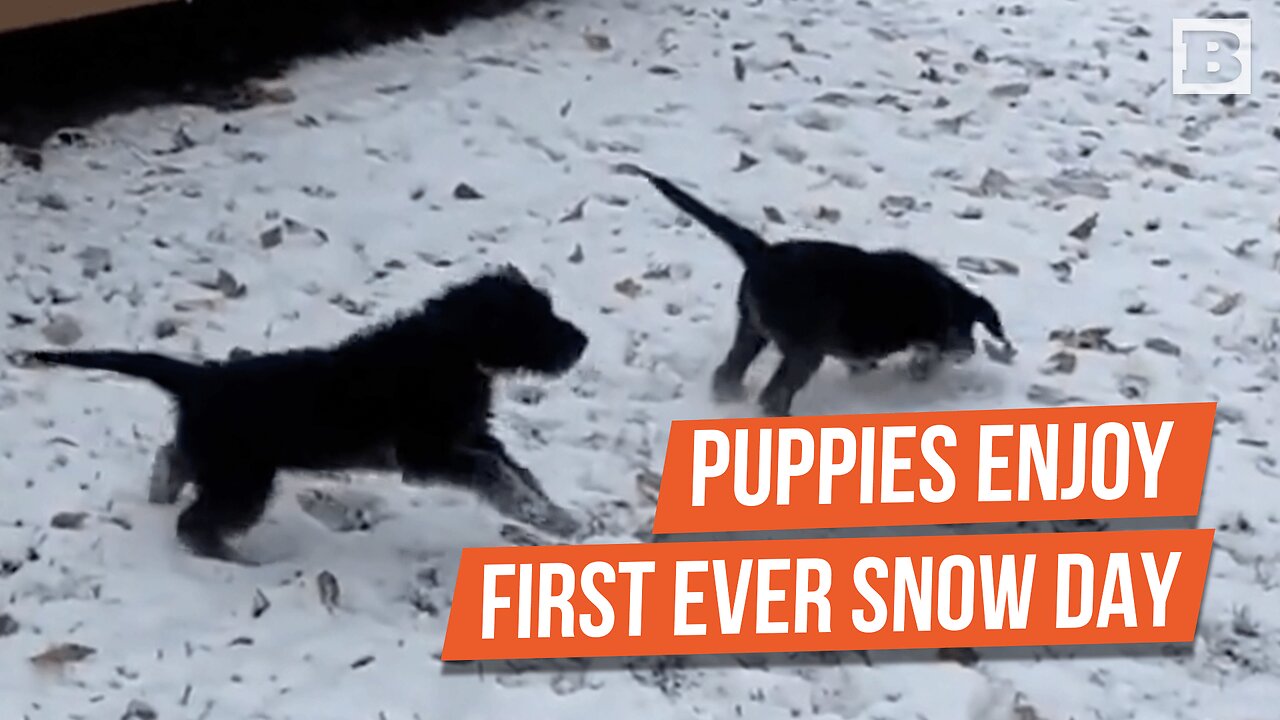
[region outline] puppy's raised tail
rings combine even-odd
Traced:
[[[107,371],[147,380],[174,395],[182,396],[189,393],[199,382],[203,369],[191,363],[158,354],[123,351],[33,351],[17,354],[25,364],[41,364]]]
[[[646,178],[659,193],[681,210],[688,214],[727,244],[736,253],[746,266],[751,267],[756,263],[768,246],[767,242],[758,234],[712,209],[686,192],[680,189],[668,179],[632,165],[636,172]]]

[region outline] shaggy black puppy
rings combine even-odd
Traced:
[[[178,516],[177,534],[197,555],[249,563],[226,543],[229,536],[254,526],[265,510],[279,470],[373,469],[401,471],[406,482],[423,485],[443,481],[475,492],[505,516],[560,536],[573,535],[580,523],[547,496],[537,478],[511,458],[489,427],[493,376],[521,371],[557,376],[574,366],[589,343],[585,333],[555,314],[549,296],[529,283],[516,268],[508,266],[454,287],[413,312],[329,348],[305,349],[194,364],[157,354],[116,351],[61,351],[28,353],[31,362],[111,371],[149,380],[173,396],[177,408],[176,434],[157,454],[150,501],[171,504],[188,481],[198,487],[197,499]]]
[[[974,293],[924,259],[902,250],[869,251],[830,242],[806,240],[769,244],[760,235],[718,213],[662,177],[632,165],[626,169],[646,177],[661,194],[728,244],[746,266],[738,294],[739,319],[732,347],[714,374],[713,389],[718,400],[740,399],[745,392],[742,383],[746,370],[769,342],[775,343],[784,358],[758,398],[763,410],[771,416],[789,415],[793,398],[829,355],[845,362],[853,373],[874,367],[878,360],[898,351],[913,351],[910,374],[919,381],[927,377],[944,357],[962,363],[974,354],[973,324],[980,323],[1010,350],[998,313],[989,301]]]
[[[0,35],[0,67],[23,68],[22,72],[0,73],[0,142],[20,146],[19,157],[34,167],[41,163],[39,148],[49,138],[68,143],[82,142],[80,128],[90,127],[104,116],[160,104],[200,104],[225,112],[278,101],[278,94],[265,92],[255,84],[264,79],[278,80],[299,61],[362,51],[428,33],[447,34],[462,22],[490,20],[536,4],[529,0],[217,0],[210,2],[163,2]],[[415,86],[428,81],[417,76]]]

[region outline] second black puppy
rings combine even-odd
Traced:
[[[306,349],[195,364],[155,354],[117,351],[33,352],[28,355],[35,362],[105,370],[146,379],[172,394],[177,406],[176,436],[158,452],[150,500],[171,504],[188,481],[198,488],[196,500],[179,515],[177,534],[197,555],[248,562],[228,546],[227,538],[254,525],[265,511],[278,470],[366,469],[399,470],[408,483],[426,484],[441,480],[475,492],[506,516],[560,536],[572,535],[580,524],[547,496],[537,478],[511,458],[489,427],[493,375],[525,371],[560,376],[577,362],[589,342],[583,331],[554,313],[550,298],[531,284],[512,266],[452,288],[414,312],[327,349]]]
[[[1010,348],[997,312],[988,300],[972,292],[926,260],[902,250],[867,251],[831,242],[806,240],[769,244],[758,234],[716,212],[663,177],[632,166],[666,198],[728,244],[746,266],[738,294],[739,319],[732,347],[714,373],[714,392],[719,400],[739,399],[744,393],[742,381],[748,367],[770,341],[776,345],[784,358],[759,397],[760,406],[771,416],[789,415],[794,395],[805,386],[827,356],[839,358],[853,370],[874,366],[876,361],[898,351],[912,350],[911,375],[918,380],[926,377],[943,357],[963,362],[975,352],[972,328],[978,322]]]

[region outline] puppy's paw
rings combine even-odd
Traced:
[[[928,365],[912,363],[908,366],[907,373],[910,380],[917,383],[922,383],[927,381],[934,375],[934,368]]]
[[[1009,341],[1005,341],[1003,345],[998,345],[990,341],[984,339],[983,344],[983,348],[987,356],[992,360],[1001,364],[1012,365],[1017,354],[1017,350]]]
[[[940,361],[940,357],[936,352],[921,351],[912,355],[907,365],[907,375],[914,382],[921,383],[930,379],[936,374]]]
[[[526,526],[510,523],[504,523],[500,531],[501,536],[508,544],[516,546],[542,546],[547,545],[546,539],[532,532]]]
[[[879,365],[878,361],[874,360],[852,360],[845,363],[848,374],[852,377],[858,377],[878,369]]]
[[[739,380],[732,380],[717,376],[714,380],[712,386],[712,392],[713,398],[716,402],[723,403],[737,402],[744,399],[746,395],[746,391],[743,383]]]
[[[762,398],[759,402],[759,406],[766,417],[778,418],[791,416],[790,402],[788,401],[775,398]]]
[[[232,547],[223,540],[184,534],[180,534],[179,538],[185,547],[196,557],[203,559],[232,564],[249,568],[260,567],[262,563],[248,556]]]
[[[540,532],[559,538],[571,538],[582,529],[583,523],[572,513],[548,498],[537,489],[522,482],[493,486],[483,493],[484,499],[500,514],[508,519],[528,526]]]

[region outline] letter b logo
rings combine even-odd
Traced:
[[[1198,19],[1174,19],[1172,43],[1173,57],[1173,94],[1207,94],[1212,95],[1251,94],[1251,19]]]

